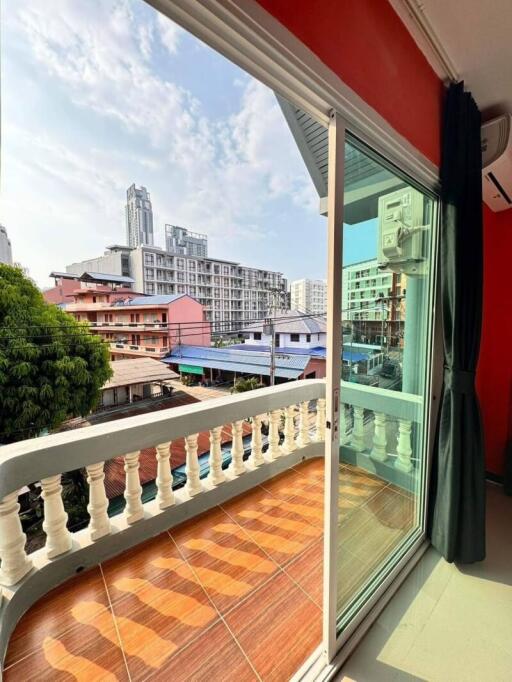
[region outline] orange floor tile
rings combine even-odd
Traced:
[[[299,465],[256,488],[137,547],[66,583],[46,596],[23,617],[11,637],[5,668],[5,680],[165,680],[220,680],[288,680],[321,642],[323,538],[323,460],[313,460]],[[378,559],[393,540],[410,526],[411,500],[369,474],[344,466],[340,468],[340,486],[346,490],[340,497],[340,523],[346,539],[366,529],[364,544],[344,554],[342,569],[351,574],[350,589],[372,568],[362,558],[371,551]],[[370,520],[378,518],[386,531],[384,548],[379,545]]]

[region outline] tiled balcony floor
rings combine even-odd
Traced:
[[[173,680],[223,680],[288,680],[321,641],[323,460],[319,459],[300,464],[259,487],[173,529],[72,580],[47,595],[25,615],[12,635],[6,661],[5,680]],[[371,566],[412,522],[411,501],[392,486],[352,467],[342,465],[340,472],[340,522],[347,532],[342,536],[354,538],[352,551],[344,552],[342,571],[347,593],[364,580]],[[398,504],[399,524],[393,522]],[[383,536],[382,527],[390,532]]]

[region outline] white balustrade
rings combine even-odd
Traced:
[[[348,412],[347,407],[344,403],[340,403],[340,427],[339,425],[340,432],[340,444],[344,445],[348,443],[350,439],[348,432]]]
[[[133,524],[142,519],[144,515],[144,511],[141,497],[142,493],[142,488],[140,484],[139,467],[139,452],[135,452],[124,455],[125,485],[125,489],[124,496],[126,501],[125,514],[126,520],[129,525]]]
[[[0,583],[6,586],[12,586],[31,570],[32,562],[27,556],[25,550],[26,536],[22,529],[21,521],[18,514],[20,507],[18,500],[18,490],[3,498],[0,504],[0,558],[1,562],[0,575]]]
[[[111,526],[109,517],[107,512],[109,503],[106,494],[104,482],[105,477],[104,470],[104,462],[100,462],[86,467],[87,475],[87,480],[89,487],[89,502],[87,508],[90,518],[89,527],[89,532],[91,540],[95,541],[107,535],[111,532]]]
[[[62,496],[61,474],[58,474],[41,480],[42,492],[42,497],[44,501],[44,513],[43,530],[46,534],[47,538],[45,546],[47,557],[52,559],[70,550],[72,546],[72,538],[70,533],[67,528],[68,515],[65,511]]]
[[[374,412],[374,427],[373,446],[370,455],[374,460],[382,462],[386,461],[387,457],[387,453],[386,448],[387,444],[386,435],[386,415],[381,412]]]
[[[198,434],[193,434],[185,437],[186,461],[186,473],[187,479],[186,488],[190,498],[202,492],[202,488],[200,478],[200,471],[198,459]]]
[[[257,415],[252,418],[251,452],[249,458],[249,462],[255,467],[262,465],[265,461],[262,451],[262,435],[261,431],[263,416],[261,415]]]
[[[297,441],[297,447],[303,447],[309,444],[311,440],[309,433],[309,405],[308,401],[299,403],[299,425]]]
[[[230,473],[235,476],[238,476],[242,474],[247,470],[243,460],[244,451],[243,440],[243,420],[239,420],[232,423],[232,436],[231,459],[231,463],[229,469]]]
[[[295,405],[291,405],[285,408],[284,441],[280,451],[285,455],[290,454],[296,449],[295,438],[295,423],[294,419],[295,415]]]
[[[326,422],[326,400],[320,397],[317,401],[317,407],[314,438],[315,442],[320,442],[325,440]]]
[[[216,486],[222,483],[227,479],[222,468],[222,460],[221,437],[222,427],[216,427],[210,430],[210,439],[209,437],[210,447],[209,468],[208,481],[212,486]]]
[[[281,410],[275,410],[269,413],[269,424],[268,447],[266,454],[268,460],[275,460],[282,455],[279,445],[279,428],[281,417]]]
[[[156,446],[157,472],[156,484],[157,490],[156,499],[159,509],[163,510],[171,506],[175,503],[173,488],[173,478],[171,470],[170,457],[170,450],[171,442],[166,442]]]
[[[395,467],[400,470],[407,473],[413,470],[412,458],[411,435],[412,425],[411,421],[400,419],[399,418],[398,423],[397,456],[395,463]]]
[[[352,435],[350,444],[352,448],[358,452],[363,452],[365,448],[364,439],[364,408],[360,407],[353,407],[353,424]]]

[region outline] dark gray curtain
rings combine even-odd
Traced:
[[[439,418],[437,446],[434,452],[430,517],[430,537],[435,548],[450,562],[471,563],[485,558],[485,471],[483,433],[479,405],[475,389],[475,373],[479,351],[482,315],[483,257],[482,190],[480,131],[480,113],[471,95],[465,92],[463,82],[449,86],[445,101],[441,168],[442,200],[440,256],[440,269],[444,347],[444,384]]]

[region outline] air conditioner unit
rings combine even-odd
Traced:
[[[483,201],[495,212],[502,211],[512,207],[512,115],[504,114],[482,125],[481,134],[483,177],[482,181]]]
[[[431,201],[425,199],[422,193],[411,187],[407,187],[378,198],[378,244],[377,253],[378,267],[383,270],[390,270],[396,273],[412,276],[424,276],[428,271],[427,243],[431,220],[430,212]]]

